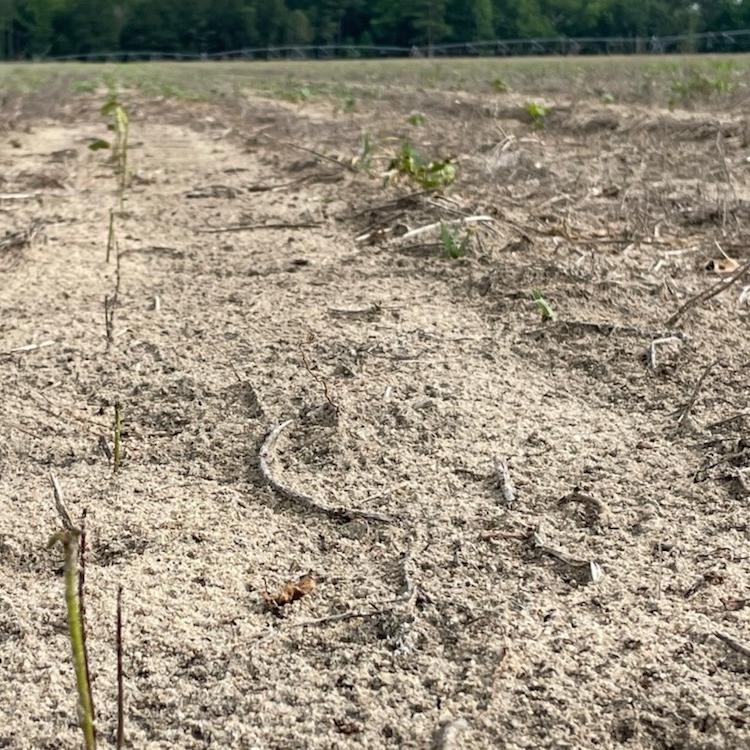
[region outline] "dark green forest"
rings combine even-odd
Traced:
[[[498,39],[602,36],[644,37],[750,28],[750,0],[705,0],[699,4],[690,0],[0,0],[0,58],[18,59],[123,50],[197,54],[278,45],[341,44],[410,46]]]

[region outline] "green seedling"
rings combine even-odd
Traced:
[[[61,543],[63,550],[65,595],[69,636],[71,644],[79,708],[79,722],[84,738],[84,746],[86,750],[95,750],[96,744],[93,704],[91,697],[90,677],[86,655],[84,626],[79,595],[77,563],[81,531],[73,526],[69,516],[62,503],[62,494],[56,479],[51,477],[57,507],[61,517],[63,529],[52,535],[48,543],[49,548]]]
[[[542,294],[539,290],[535,289],[532,292],[532,298],[540,313],[543,321],[555,321],[557,318],[557,313],[547,299]]]
[[[441,161],[429,161],[424,158],[408,143],[404,143],[396,156],[390,162],[386,178],[397,177],[408,177],[424,189],[441,189],[453,183],[456,178],[456,169],[449,159]]]
[[[354,168],[363,172],[369,172],[372,166],[372,161],[374,150],[370,134],[365,132],[362,137],[362,142],[360,154],[354,159],[353,164]]]
[[[71,88],[73,93],[80,94],[95,93],[98,87],[97,81],[92,80],[82,80],[73,82]]]
[[[469,237],[467,233],[459,242],[456,238],[454,234],[447,225],[441,223],[440,234],[440,241],[447,256],[453,259],[458,259],[465,256],[469,245]]]
[[[415,127],[420,127],[426,125],[426,117],[422,114],[418,113],[414,113],[408,117],[407,122],[411,125]]]
[[[290,80],[286,86],[279,92],[280,98],[281,98],[290,102],[300,104],[307,102],[313,98],[313,92],[310,87],[305,85],[301,86],[294,86]]]
[[[671,85],[671,94],[668,101],[668,105],[671,110],[677,106],[685,106],[698,101],[704,101],[716,96],[726,96],[736,90],[737,84],[731,79],[734,68],[730,60],[727,64],[717,63],[712,70],[701,70],[691,69],[673,78]]]
[[[109,105],[103,111],[104,113],[111,112],[113,119],[113,125],[116,135],[116,144],[114,153],[116,161],[117,171],[120,181],[121,189],[124,189],[127,179],[128,138],[129,134],[129,118],[125,109],[120,104],[115,102]]]
[[[129,117],[127,111],[114,92],[110,92],[108,99],[101,109],[101,115],[112,118],[107,128],[115,133],[114,144],[101,138],[88,145],[91,150],[112,149],[112,158],[118,180],[118,189],[121,203],[127,183],[128,150],[129,128]]]
[[[532,101],[527,103],[525,107],[525,111],[531,119],[533,125],[538,129],[544,128],[547,120],[553,109],[541,103]]]
[[[294,92],[294,100],[300,102],[306,102],[312,98],[312,92],[310,88],[306,86],[302,86]]]
[[[495,92],[500,93],[511,93],[512,91],[511,87],[501,78],[495,78],[491,84]]]

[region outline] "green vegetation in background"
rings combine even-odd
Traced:
[[[123,50],[197,54],[222,52],[247,47],[317,44],[399,45],[403,46],[518,38],[607,36],[644,37],[750,28],[750,1],[724,0],[696,3],[691,0],[654,0],[627,3],[617,0],[404,0],[0,0],[0,60]]]
[[[300,62],[173,62],[110,64],[74,63],[16,64],[0,65],[0,95],[42,95],[46,100],[64,102],[68,93],[88,95],[98,99],[114,86],[119,92],[137,92],[149,98],[170,98],[191,101],[241,101],[244,96],[256,95],[296,102],[301,108],[312,102],[329,102],[343,112],[365,111],[367,101],[411,97],[413,107],[414,91],[458,91],[487,96],[505,97],[495,83],[498,79],[516,94],[529,97],[526,103],[549,99],[592,98],[607,103],[645,103],[660,106],[729,106],[746,98],[750,79],[750,55],[677,55],[656,57],[648,56],[564,58],[412,59]],[[408,123],[413,129],[430,124],[418,116]]]

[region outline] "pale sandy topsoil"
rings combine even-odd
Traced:
[[[101,746],[113,746],[115,665],[114,614],[117,586],[124,587],[127,748],[571,748],[738,748],[750,746],[750,660],[736,649],[750,645],[748,490],[750,479],[748,308],[744,279],[667,325],[679,305],[721,278],[705,265],[723,254],[746,263],[750,168],[744,113],[665,113],[561,102],[544,131],[515,116],[513,99],[423,95],[424,128],[407,125],[414,99],[340,113],[324,104],[295,106],[256,99],[224,106],[149,102],[126,94],[132,118],[131,185],[119,209],[111,164],[86,144],[105,132],[96,95],[71,100],[61,111],[7,116],[0,146],[0,747],[32,750],[80,747],[73,676],[66,632],[60,550],[44,548],[58,524],[48,478],[54,472],[75,520],[87,509],[89,645]],[[383,188],[380,175],[397,144],[407,137],[426,153],[458,158],[459,179],[442,197],[419,195],[407,184]],[[463,259],[446,258],[433,230],[403,240],[399,235],[424,224],[488,215]],[[122,264],[112,346],[106,351],[103,300],[115,287],[115,264],[104,262],[111,207]],[[265,611],[262,595],[308,573],[316,580],[315,591],[276,612]],[[280,496],[260,470],[259,454],[272,427],[288,420],[268,456],[269,473],[319,506]],[[117,477],[106,454],[115,401],[123,403],[125,458]],[[372,174],[342,168],[295,145],[350,163],[366,130],[375,146]],[[497,482],[497,465],[504,459],[518,495],[510,505]],[[535,288],[555,307],[557,322],[544,322],[530,296]],[[2,240],[34,223],[38,230],[27,244]],[[263,223],[315,226],[256,229]]]

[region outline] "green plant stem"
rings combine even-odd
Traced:
[[[117,134],[117,154],[118,182],[120,209],[123,206],[124,196],[127,185],[128,152],[129,130],[129,119],[126,111],[123,106],[118,104],[114,112],[115,127]]]
[[[76,565],[80,532],[75,529],[67,529],[55,537],[62,543],[64,552],[64,567],[65,595],[68,619],[68,625],[71,644],[80,710],[80,723],[84,738],[85,750],[95,750],[96,745],[93,709],[90,697],[90,682],[86,662],[83,628],[77,588],[78,579]]]
[[[109,217],[109,224],[107,245],[106,256],[106,262],[109,263],[112,250],[114,246],[114,211],[110,208]]]
[[[84,508],[80,528],[80,534],[78,544],[78,558],[79,562],[78,571],[78,602],[80,613],[81,631],[86,674],[90,675],[89,659],[87,637],[86,605],[85,592],[86,560],[86,520],[87,510]],[[88,694],[92,715],[95,716],[95,708],[91,683],[89,678],[88,683]]]

